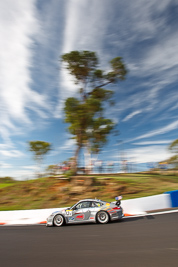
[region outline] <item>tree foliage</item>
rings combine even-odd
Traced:
[[[171,151],[174,153],[178,154],[178,139],[175,140],[170,144],[169,149]]]
[[[178,139],[174,140],[169,146],[168,149],[176,155],[172,156],[169,160],[168,158],[168,163],[171,164],[176,165],[174,166],[178,167]]]
[[[35,159],[39,159],[41,158],[51,150],[51,144],[47,142],[41,141],[29,141],[29,150],[33,152],[34,152],[35,156]]]
[[[92,152],[98,153],[101,148],[107,141],[107,137],[114,127],[113,121],[109,118],[105,118],[104,113],[107,101],[111,104],[113,103],[112,98],[113,92],[114,91],[102,88],[108,85],[125,79],[127,71],[121,57],[116,57],[110,61],[110,72],[105,72],[98,68],[98,59],[95,52],[85,51],[74,51],[62,55],[62,61],[65,67],[74,78],[76,84],[80,85],[79,93],[79,97],[70,97],[66,100],[64,109],[65,113],[65,122],[69,123],[68,131],[76,138],[77,147],[75,155],[76,163],[77,161],[78,153],[83,146],[87,146]]]
[[[34,154],[34,158],[37,162],[39,165],[39,167],[44,157],[44,155],[46,155],[51,149],[51,144],[47,142],[43,141],[29,141],[28,143],[29,147],[29,151],[33,152]]]

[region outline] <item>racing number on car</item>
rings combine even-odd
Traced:
[[[72,216],[72,210],[66,210],[66,215],[68,216]]]

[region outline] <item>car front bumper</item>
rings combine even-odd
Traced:
[[[53,220],[54,216],[49,216],[47,219],[46,227],[47,226],[53,226]]]

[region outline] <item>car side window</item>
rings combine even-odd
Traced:
[[[92,201],[92,207],[99,207],[103,205],[102,203],[94,201],[93,203]]]
[[[89,208],[91,203],[89,202],[91,201],[83,201],[85,202],[80,202],[80,203],[76,205],[76,209],[78,209]]]

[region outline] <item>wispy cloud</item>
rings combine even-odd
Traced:
[[[25,156],[24,153],[20,152],[22,151],[16,150],[5,150],[1,149],[0,152],[1,155],[8,158],[17,158]]]
[[[73,152],[76,146],[76,141],[75,139],[71,139],[70,140],[71,136],[67,134],[66,137],[69,138],[68,140],[64,141],[64,143],[52,151],[50,154],[51,157],[61,154],[65,152],[65,153],[69,152]]]
[[[129,120],[138,114],[139,114],[143,111],[140,110],[136,110],[138,111],[135,111],[127,115],[122,121],[124,122]]]
[[[152,145],[156,144],[154,145],[161,144],[168,144],[172,142],[172,140],[159,140],[155,141],[146,141],[133,143],[133,145],[142,145],[140,146],[145,145]]]
[[[20,124],[30,124],[31,120],[29,116],[29,109],[39,112],[40,117],[44,115],[40,109],[46,106],[46,102],[45,97],[32,89],[31,69],[32,65],[34,44],[34,40],[39,31],[39,24],[36,11],[36,0],[23,1],[17,0],[17,1],[9,0],[0,2],[0,31],[1,35],[0,50],[0,74],[1,78],[0,91],[1,116],[0,127],[0,134],[6,142],[13,131],[14,134],[18,129]]]
[[[23,166],[22,169],[27,169],[37,171],[39,169],[37,165],[30,165],[28,166]]]
[[[0,162],[0,168],[4,169],[8,169],[12,168],[12,165],[4,162]]]
[[[160,145],[152,146],[145,146],[138,148],[130,149],[126,149],[124,152],[124,158],[130,162],[137,163],[137,164],[153,162],[159,162],[168,159],[171,155],[171,154],[167,149],[167,147]],[[118,154],[114,155],[113,154],[112,158],[118,158]]]
[[[146,138],[151,137],[162,134],[167,133],[178,128],[178,120],[175,121],[171,123],[166,126],[160,128],[156,130],[149,131],[148,133],[141,135],[129,141],[134,141],[139,139],[143,139]]]
[[[129,71],[128,77],[139,79],[139,83],[136,84],[137,88],[134,89],[133,85],[130,86],[133,90],[131,96],[126,95],[125,99],[121,101],[118,107],[118,113],[134,108],[140,109],[147,114],[151,113],[154,114],[159,110],[164,108],[163,104],[166,106],[175,100],[170,93],[170,86],[178,81],[177,71],[178,63],[178,56],[177,52],[178,46],[178,33],[173,29],[176,25],[176,15],[173,16],[172,11],[175,6],[176,10],[176,2],[167,0],[161,1],[148,1],[136,0],[133,5],[129,5],[127,0],[123,2],[121,7],[122,13],[118,15],[115,25],[118,28],[121,24],[122,26],[119,30],[120,37],[118,42],[118,35],[116,31],[115,36],[110,36],[114,41],[113,46],[120,51],[125,51],[126,46],[128,53],[125,54],[125,58]],[[162,103],[160,100],[165,92],[166,87],[167,102]],[[128,23],[124,23],[126,17]],[[122,3],[118,3],[119,6]],[[143,79],[147,77],[147,80]],[[170,17],[172,18],[170,22]]]
[[[76,140],[74,139],[70,139],[66,141],[65,141],[63,145],[64,146],[62,146],[59,148],[61,151],[66,150],[73,150],[75,148],[76,144]]]
[[[158,146],[150,146],[142,147],[138,149],[130,149],[126,150],[126,153],[129,161],[140,163],[155,162],[159,162],[163,160],[165,160],[171,156],[171,154],[172,153],[168,152],[167,147],[165,147],[157,145]]]

